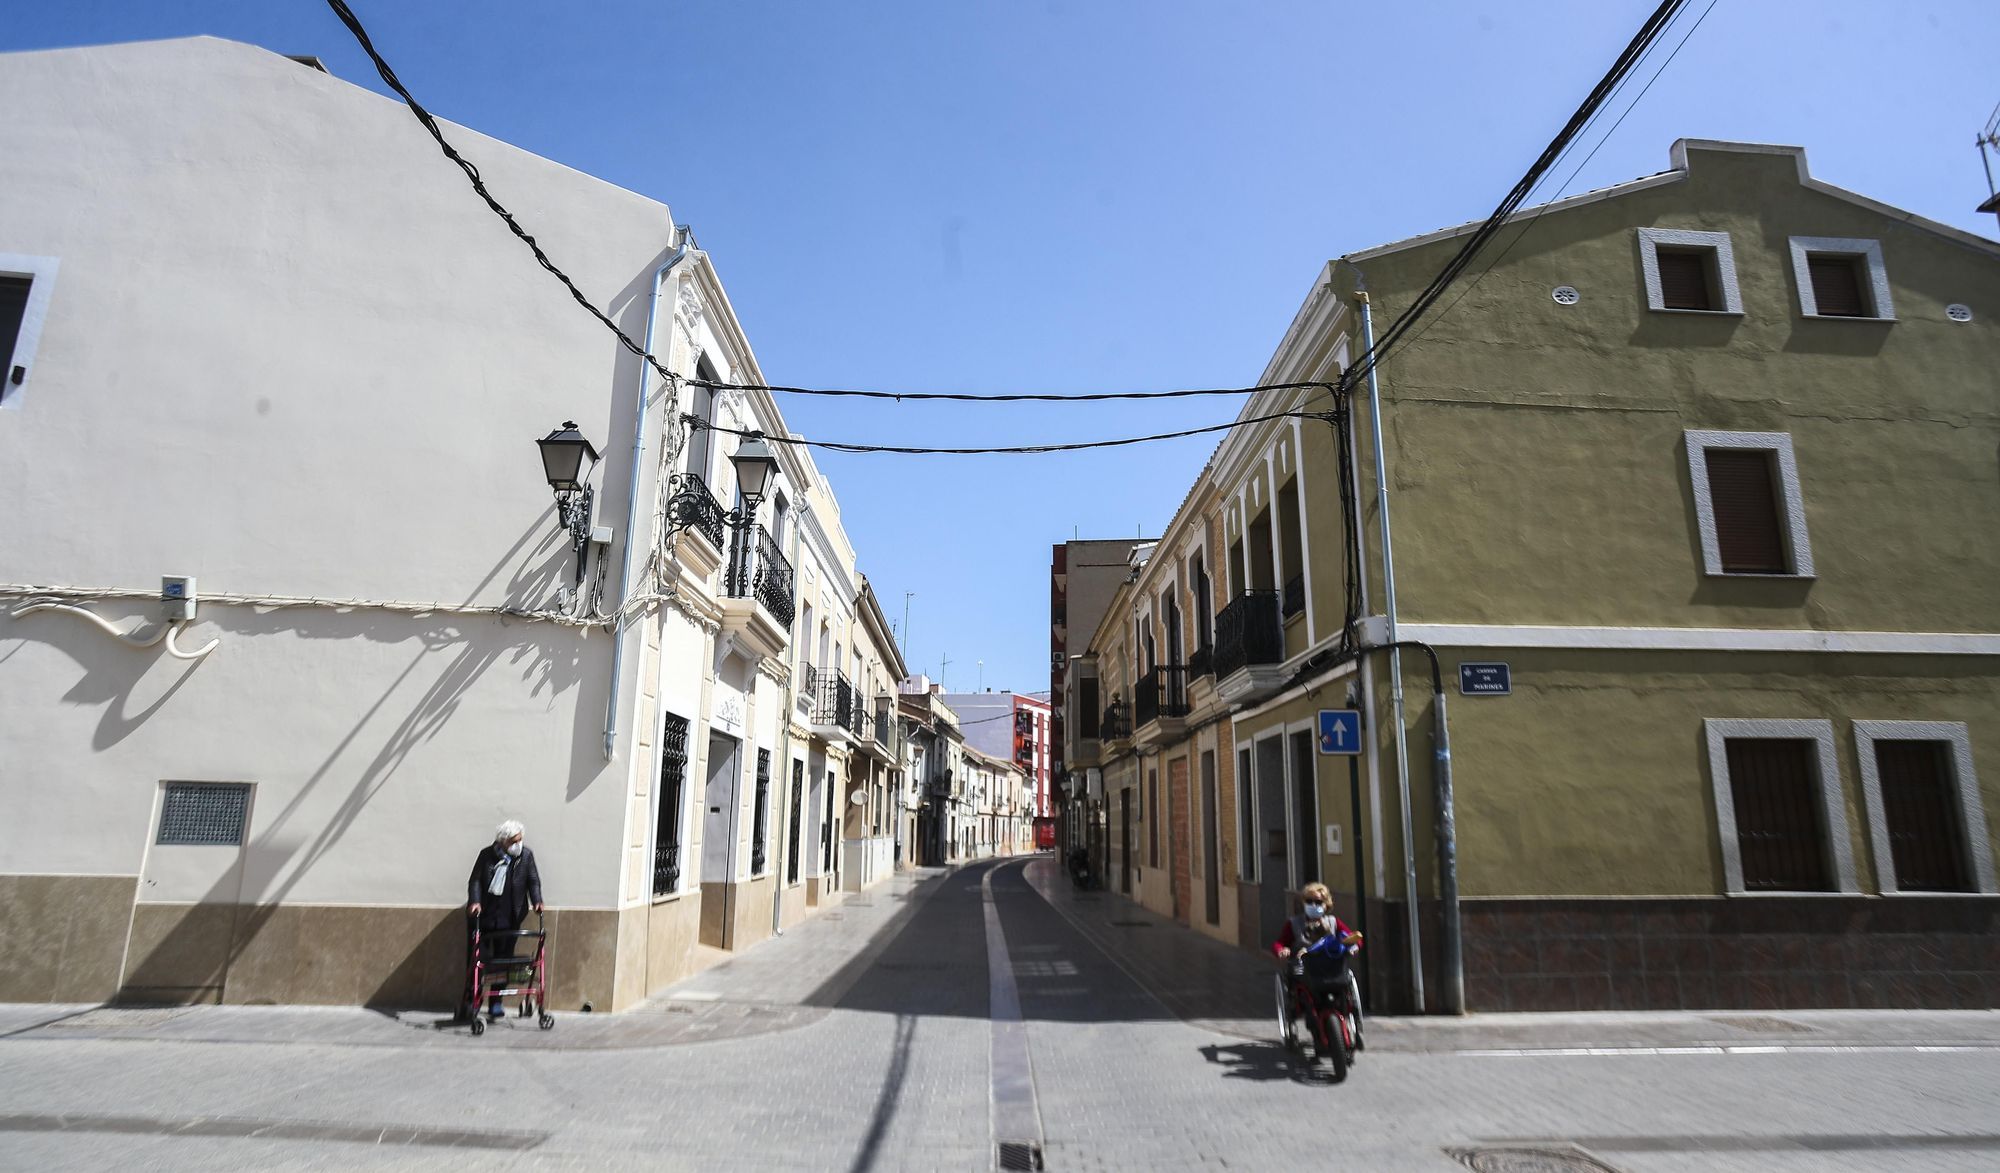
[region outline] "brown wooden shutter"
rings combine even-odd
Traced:
[[[1657,267],[1660,278],[1663,307],[1673,309],[1710,310],[1714,308],[1708,277],[1708,254],[1704,251],[1657,249],[1656,253]]]
[[[1819,315],[1865,317],[1870,315],[1862,292],[1858,262],[1855,258],[1835,256],[1808,256],[1808,270]]]
[[[1725,744],[1745,890],[1829,891],[1817,813],[1813,764],[1814,743],[1804,740],[1776,739],[1729,739]]]
[[[1723,572],[1779,574],[1790,572],[1773,477],[1772,454],[1766,449],[1706,449],[1705,453],[1712,508]]]
[[[1960,839],[1945,741],[1885,740],[1874,742],[1880,786],[1898,889],[1909,891],[1970,891],[1959,847]]]

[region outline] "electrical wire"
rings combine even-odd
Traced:
[[[1247,395],[1265,391],[1309,388],[1329,386],[1322,382],[1297,382],[1266,384],[1235,388],[1211,388],[1156,391],[1102,392],[1072,394],[1046,393],[1020,393],[986,394],[945,392],[905,392],[732,383],[700,379],[685,379],[686,384],[716,390],[757,391],[827,397],[850,397],[905,401],[944,401],[998,403],[1007,402],[1092,402],[1114,400],[1148,400],[1206,396]]]
[[[1398,345],[1495,235],[1601,107],[1690,0],[1663,0],[1562,128],[1495,209],[1465,241],[1414,301],[1396,318],[1371,347],[1342,373],[1341,391],[1348,391]]]
[[[684,422],[695,428],[747,438],[761,438],[767,442],[857,454],[950,455],[1031,455],[1117,447],[1175,439],[1230,430],[1259,423],[1285,419],[1325,419],[1325,412],[1288,411],[1241,419],[1223,424],[1150,435],[1103,440],[1016,446],[972,447],[936,447],[880,445],[809,439],[794,435],[778,436],[751,429],[732,428],[713,424],[692,415],[683,415]]]
[[[665,379],[672,380],[677,377],[665,364],[631,337],[589,299],[566,273],[554,263],[534,237],[525,230],[514,215],[491,194],[477,166],[460,154],[444,136],[435,118],[402,83],[393,69],[377,50],[361,22],[343,0],[327,0],[329,7],[350,32],[374,65],[382,79],[404,102],[436,142],[446,157],[464,172],[473,189],[485,203],[532,252],[538,264],[562,283],[576,302],[614,334],[625,349],[649,364]]]
[[[1489,275],[1539,222],[1563,196],[1577,177],[1615,133],[1685,46],[1720,0],[1711,1],[1615,121],[1581,162],[1571,170],[1554,195],[1542,205],[1521,229],[1481,271],[1408,342],[1413,345],[1421,340],[1436,323],[1445,317]]]

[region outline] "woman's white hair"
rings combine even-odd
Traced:
[[[499,824],[495,831],[495,842],[501,842],[511,840],[515,835],[525,835],[525,827],[520,821],[510,819]]]

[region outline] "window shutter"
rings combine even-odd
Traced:
[[[1770,451],[1754,449],[1705,449],[1707,475],[1723,573],[1781,574],[1790,571],[1773,480]]]
[[[1673,309],[1710,310],[1714,308],[1710,294],[1707,253],[1700,251],[1657,249],[1656,254],[1657,269],[1660,279],[1663,307]]]
[[[1726,750],[1745,890],[1829,891],[1815,804],[1811,741],[1785,739],[1729,739]]]
[[[1808,270],[1819,315],[1865,317],[1870,316],[1862,293],[1858,265],[1854,258],[1835,256],[1808,256]]]
[[[1961,838],[1953,808],[1949,769],[1946,759],[1947,743],[1935,741],[1883,740],[1874,743],[1880,784],[1898,889],[1906,891],[1970,891],[1958,846]]]

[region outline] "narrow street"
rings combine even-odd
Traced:
[[[1984,1169],[2000,1158],[2000,1016],[1989,1012],[1580,1015],[1527,1015],[1373,1023],[1370,1048],[1343,1086],[1300,1078],[1259,1014],[1270,989],[1261,960],[1206,942],[1111,895],[1072,893],[1052,858],[1041,857],[902,876],[694,978],[627,1015],[563,1015],[550,1033],[512,1019],[476,1039],[426,1013],[259,1007],[129,1010],[13,1005],[0,1010],[0,1168],[484,1168],[507,1169],[986,1169],[997,1165],[1000,1142],[1039,1143],[1049,1170],[1322,1167],[1453,1170],[1457,1148],[1579,1145],[1617,1171]]]

